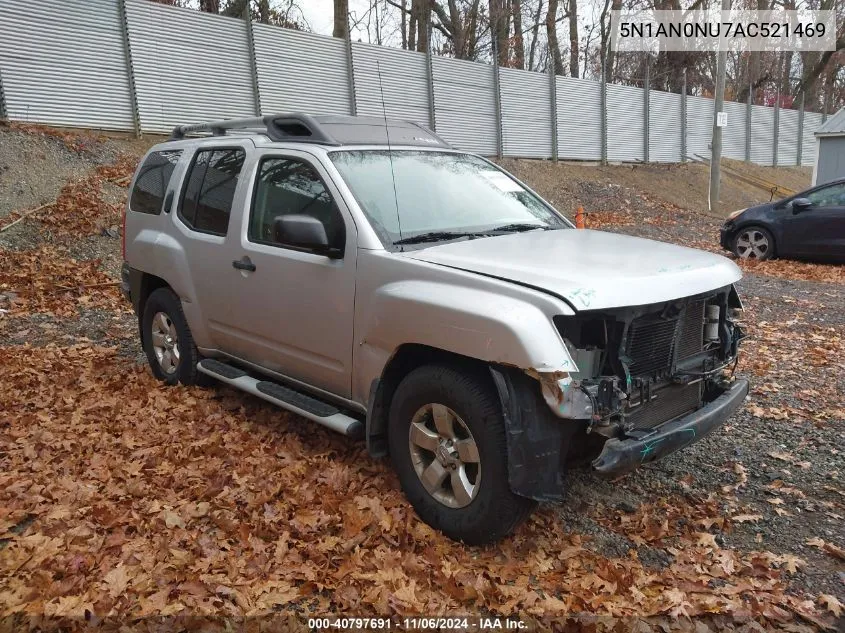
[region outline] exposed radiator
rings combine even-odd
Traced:
[[[698,408],[702,398],[702,382],[689,385],[670,385],[654,393],[651,400],[632,409],[631,413],[626,416],[626,424],[635,429],[649,429],[688,413]]]

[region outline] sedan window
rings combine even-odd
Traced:
[[[816,206],[845,206],[845,183],[840,183],[830,186],[821,188],[807,195],[807,198]]]

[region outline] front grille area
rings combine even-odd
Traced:
[[[654,315],[647,315],[636,319],[631,323],[625,353],[629,360],[629,371],[632,376],[651,376],[671,369],[674,355],[678,361],[702,352],[705,301],[690,303],[678,317],[665,319]]]
[[[626,415],[626,425],[633,429],[650,429],[697,409],[702,399],[702,382],[690,385],[670,385],[656,392],[655,397],[650,401],[634,408],[631,413]]]
[[[677,359],[682,360],[690,357],[702,351],[703,347],[703,334],[705,301],[699,301],[689,305],[686,309],[681,321],[679,334],[677,344]]]
[[[632,376],[642,376],[669,369],[672,363],[673,350],[677,321],[673,319],[662,319],[654,317],[640,317],[631,323],[626,349],[626,356],[630,359],[629,366],[629,371]]]

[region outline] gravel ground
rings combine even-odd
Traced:
[[[713,530],[720,546],[747,552],[762,550],[794,555],[805,561],[793,576],[793,585],[812,594],[830,593],[845,601],[845,569],[842,562],[807,542],[816,537],[845,548],[845,505],[843,453],[845,374],[840,347],[834,349],[827,364],[808,361],[814,353],[809,340],[830,341],[845,334],[845,286],[748,274],[739,285],[749,316],[748,329],[752,337],[738,374],[750,377],[754,388],[747,407],[717,432],[677,454],[612,483],[598,478],[585,469],[574,469],[569,478],[570,492],[567,502],[551,509],[571,531],[590,536],[589,546],[605,556],[625,556],[633,549],[644,563],[659,570],[674,559],[672,535],[641,543],[611,513],[634,516],[640,511],[663,513],[672,503],[693,503],[712,509],[714,520],[740,511],[758,518]],[[597,222],[604,210],[612,220],[606,229],[684,244],[712,244],[719,221],[634,189],[607,181],[604,171],[590,180],[590,168],[524,161],[507,164],[566,212],[574,210],[573,198],[590,201]],[[106,141],[84,153],[69,151],[62,140],[0,129],[0,218],[10,211],[49,201],[69,178],[80,177],[94,165],[112,160],[119,141]],[[40,314],[0,317],[0,345],[88,342],[118,346],[122,356],[142,364],[134,315],[122,305],[114,311],[79,306],[73,319]],[[103,269],[116,280],[120,261],[120,238],[106,235],[76,240],[69,246],[74,258],[102,260]],[[37,220],[27,220],[2,237],[0,248],[28,249],[53,238],[39,229]],[[758,363],[771,354],[774,365],[762,372]],[[123,193],[107,189],[105,195],[116,199]],[[770,411],[788,411],[781,420]]]

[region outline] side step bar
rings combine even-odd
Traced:
[[[212,359],[204,359],[196,365],[200,372],[243,391],[247,392],[344,435],[355,438],[363,437],[364,426],[360,421],[343,413],[333,405],[279,383],[255,378],[240,368]]]

